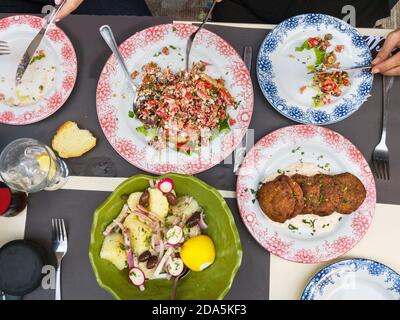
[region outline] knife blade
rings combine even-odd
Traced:
[[[52,12],[45,21],[45,24],[31,42],[25,52],[17,68],[16,75],[16,85],[20,84],[24,74],[37,50],[41,43],[46,33],[51,25],[54,21],[58,13],[62,8],[66,2],[66,0],[64,0],[57,6],[56,6]]]
[[[247,149],[249,145],[248,143],[250,136],[248,135],[253,134],[249,131],[247,131],[242,141],[242,145],[235,150],[234,155],[234,167],[233,172],[236,173],[238,172],[248,150]],[[252,47],[249,46],[245,46],[243,52],[243,60],[249,72],[250,73],[251,73],[252,61]],[[244,145],[243,147],[243,143],[244,141]]]
[[[245,64],[249,72],[250,73],[251,73],[252,59],[252,47],[248,46],[247,45],[244,49],[243,56]]]

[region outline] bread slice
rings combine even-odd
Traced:
[[[68,158],[79,157],[89,151],[96,146],[96,139],[89,130],[80,129],[76,123],[71,121],[67,121],[58,129],[56,134],[53,138],[52,143],[52,148],[59,153],[60,158]]]

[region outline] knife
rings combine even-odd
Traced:
[[[18,66],[16,74],[16,85],[20,84],[23,76],[33,57],[47,31],[54,21],[58,13],[63,7],[67,0],[63,0],[57,7],[56,5],[52,12],[45,21],[45,24],[39,32],[32,41],[25,52]]]
[[[248,46],[247,45],[244,49],[243,55],[245,64],[249,72],[250,73],[251,73],[252,59],[252,47]]]
[[[245,143],[245,146],[238,147],[235,151],[234,164],[234,168],[232,172],[237,173],[245,157],[247,151],[249,138],[249,132],[250,131],[246,132],[245,136],[242,141],[242,144]],[[245,46],[243,52],[243,59],[247,69],[248,69],[249,73],[251,73],[252,61],[252,47],[248,46]]]

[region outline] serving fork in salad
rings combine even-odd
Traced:
[[[133,107],[134,112],[137,108],[138,89],[133,80],[129,71],[126,63],[119,49],[117,44],[112,30],[109,25],[102,25],[99,30],[102,37],[113,53],[115,57],[123,71],[126,78],[134,94],[134,97],[132,105]]]
[[[363,70],[367,70],[372,69],[372,65],[367,65],[363,66],[353,66],[341,68],[329,68],[322,70],[320,69],[316,69],[309,72],[308,74],[325,73],[341,72],[348,71]]]
[[[197,30],[193,33],[191,35],[188,40],[186,48],[186,65],[185,70],[188,74],[189,70],[189,59],[191,50],[194,40],[196,36],[201,30],[207,22],[209,19],[214,9],[216,4],[223,0],[214,0],[206,16],[201,24]]]

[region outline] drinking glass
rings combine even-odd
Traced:
[[[59,189],[65,184],[69,173],[66,164],[46,145],[34,139],[26,138],[22,138],[14,141],[5,147],[0,156],[0,175],[4,182],[12,189],[19,191],[30,193],[34,193],[42,190],[46,190],[50,191]]]

